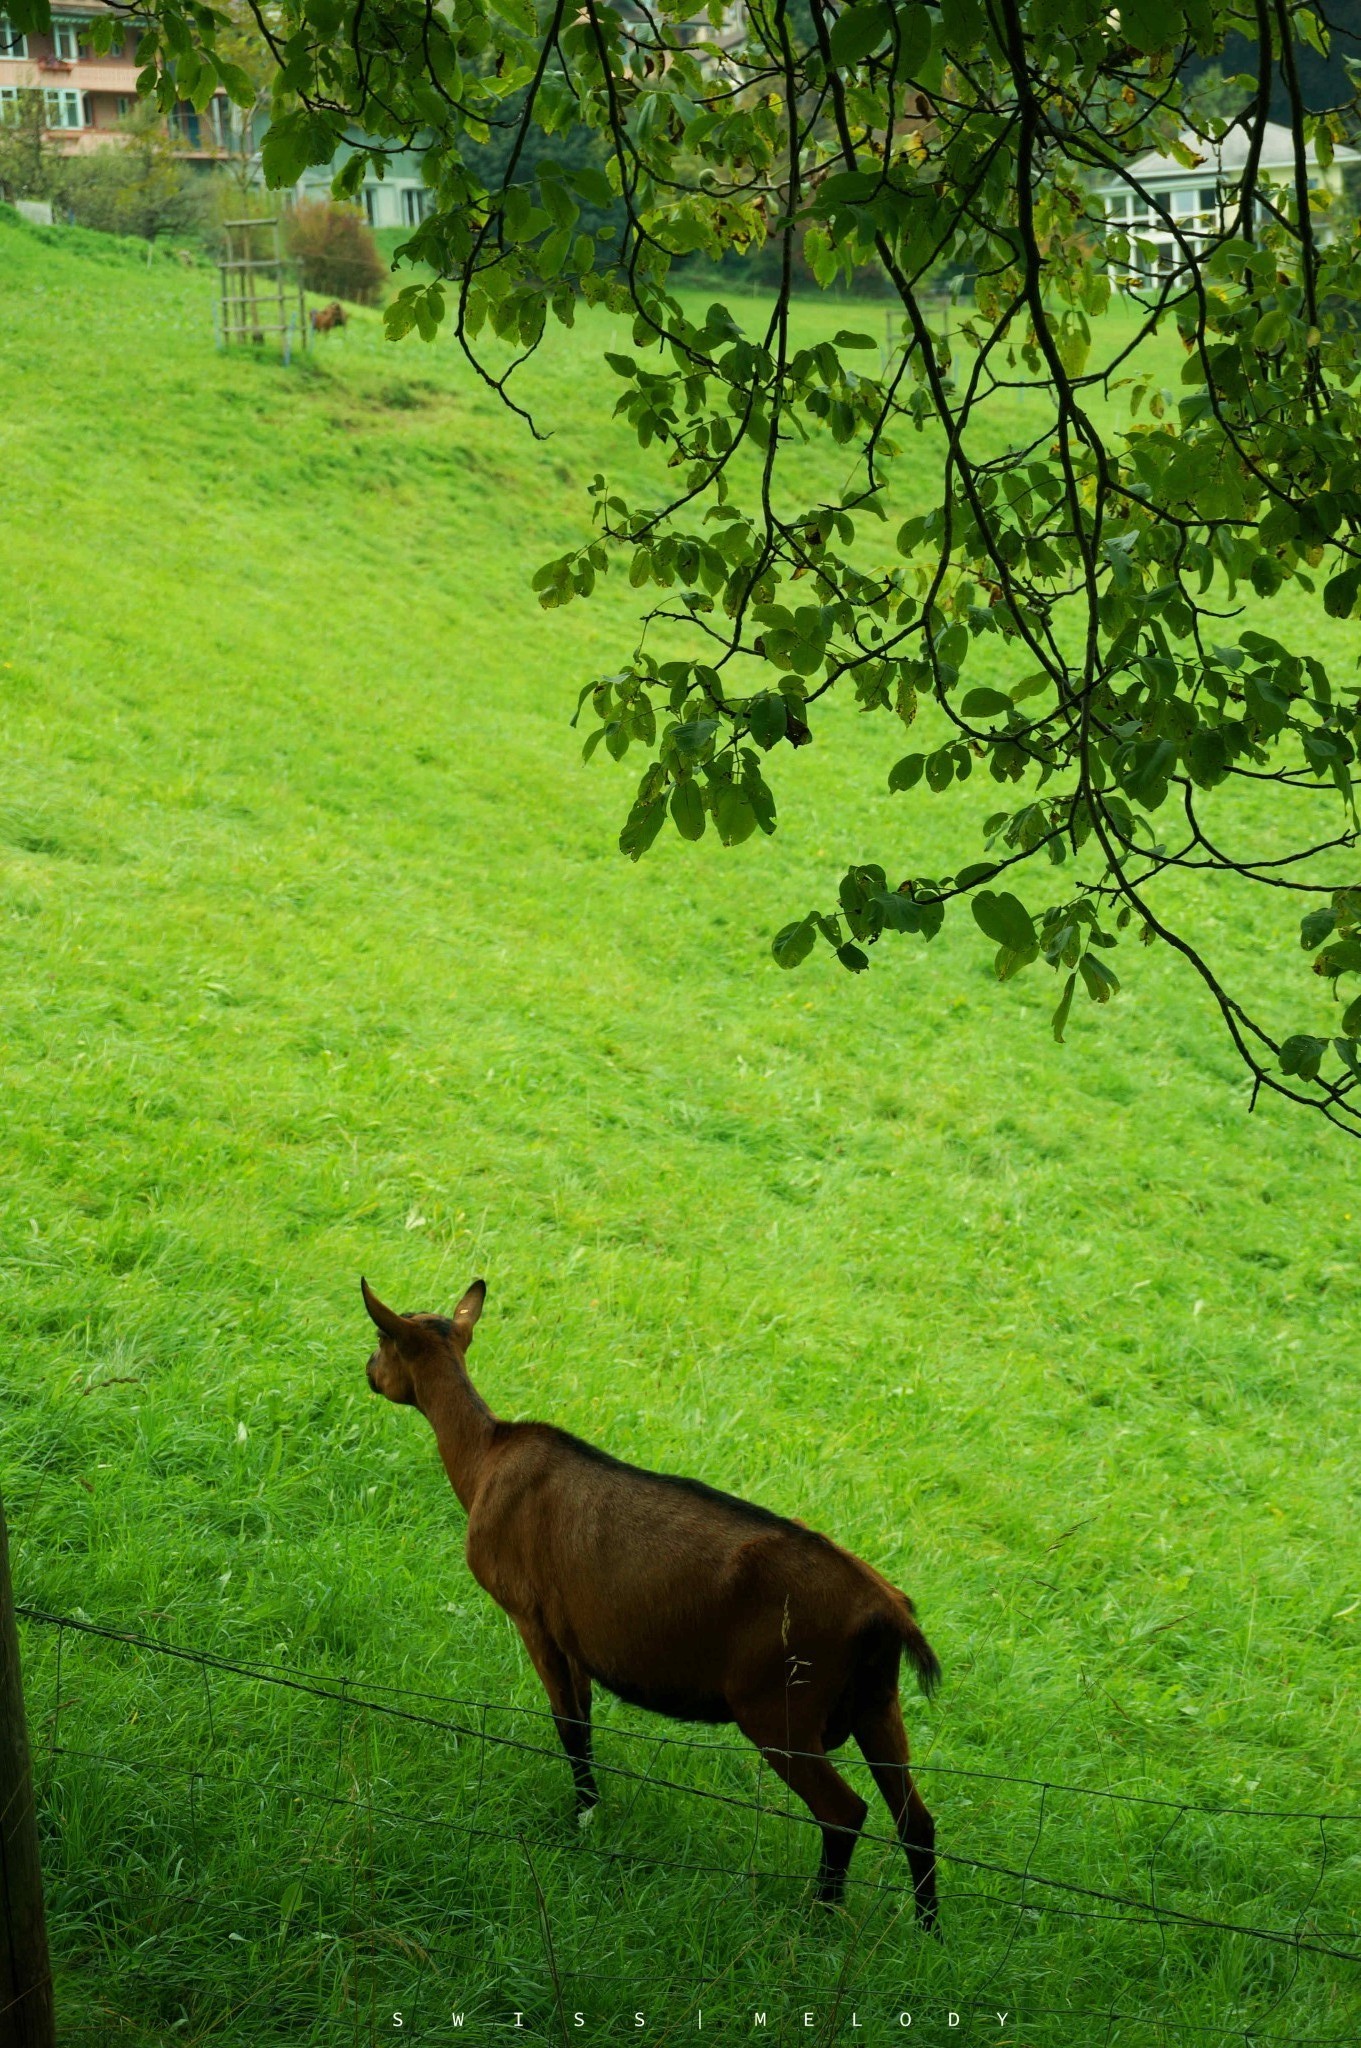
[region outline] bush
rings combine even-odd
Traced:
[[[0,194],[9,198],[49,199],[58,215],[86,228],[155,240],[159,235],[190,236],[201,228],[205,215],[205,185],[177,155],[155,107],[141,107],[89,155],[66,156],[53,144],[40,91],[22,87],[0,123]]]
[[[54,179],[54,198],[77,224],[106,232],[140,236],[152,242],[162,235],[181,236],[197,234],[204,226],[206,194],[203,181],[174,154],[167,140],[148,126],[85,156],[67,159]]]
[[[324,201],[299,201],[286,220],[285,233],[288,250],[299,266],[305,289],[362,304],[372,304],[380,297],[387,271],[371,230],[357,209]]]

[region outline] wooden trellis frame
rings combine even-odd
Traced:
[[[220,294],[216,310],[219,347],[242,343],[263,346],[267,340],[277,341],[286,365],[290,362],[295,331],[301,348],[306,346],[305,307],[301,285],[292,278],[282,252],[279,222],[277,216],[224,222],[225,251],[219,264]],[[267,232],[270,239],[263,254],[259,237]]]

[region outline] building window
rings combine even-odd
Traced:
[[[18,124],[21,118],[20,90],[12,87],[2,87],[0,91],[0,125],[12,126]]]
[[[86,125],[83,93],[77,90],[47,90],[44,95],[46,104],[47,126],[54,129],[81,129]]]
[[[370,227],[375,224],[376,206],[376,189],[372,186],[367,184],[363,187],[362,200],[365,217]]]
[[[432,209],[433,197],[427,188],[418,186],[408,186],[401,189],[402,220],[405,225],[414,227],[420,224]]]
[[[68,19],[53,19],[51,29],[54,56],[58,59],[67,62],[76,62],[79,56],[79,29],[82,25]]]
[[[27,37],[14,31],[6,14],[0,12],[0,58],[26,59],[28,54]]]
[[[126,120],[133,111],[134,103],[133,98],[128,95],[118,95],[116,104],[118,120]]]

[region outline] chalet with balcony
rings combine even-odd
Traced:
[[[83,153],[116,142],[120,124],[137,106],[136,26],[122,21],[112,50],[97,56],[90,46],[89,27],[113,12],[99,0],[53,0],[51,32],[23,35],[13,28],[0,1],[0,121],[26,90],[42,92],[49,137],[64,154]],[[239,115],[220,92],[201,113],[185,102],[169,117],[169,132],[178,154],[207,168],[243,147]],[[428,212],[432,197],[421,178],[419,157],[405,153],[394,159],[389,178],[367,181],[359,201],[371,225],[413,228]],[[344,145],[332,165],[309,171],[286,199],[328,197],[332,173],[350,152]],[[251,155],[257,154],[258,138],[252,138]]]
[[[94,0],[82,5],[54,0],[50,33],[20,35],[12,27],[0,1],[0,120],[25,90],[42,92],[48,132],[59,149],[70,154],[82,153],[113,141],[120,122],[137,106],[136,27],[122,22],[110,51],[95,55],[87,33],[95,21],[108,18],[111,10]],[[232,145],[229,101],[218,93],[202,114],[186,104],[171,117],[170,130],[179,152],[188,159],[208,164],[221,159]]]

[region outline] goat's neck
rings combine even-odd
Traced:
[[[430,1364],[417,1386],[419,1405],[433,1427],[444,1468],[464,1510],[470,1509],[478,1488],[495,1428],[495,1418],[470,1381],[463,1365],[454,1358]]]

